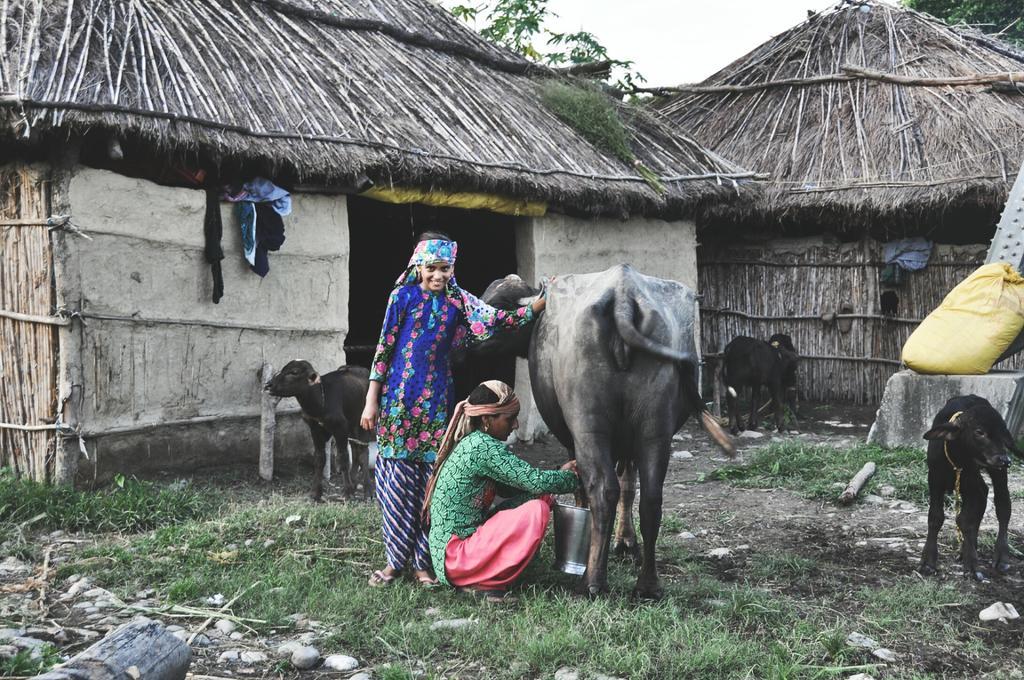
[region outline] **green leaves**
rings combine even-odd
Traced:
[[[905,6],[930,14],[943,20],[950,24],[967,24],[1024,48],[1024,8],[1021,3],[1008,0],[904,0]]]

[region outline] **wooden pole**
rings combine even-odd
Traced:
[[[144,619],[120,627],[61,666],[36,677],[36,680],[107,680],[114,678],[156,680],[184,680],[191,661],[191,650],[185,642],[171,634],[160,622]]]
[[[271,363],[264,363],[261,373],[261,379],[259,388],[261,392],[261,414],[259,476],[266,481],[271,481],[273,477],[274,448],[274,439],[276,428],[276,406],[280,399],[265,391],[262,387],[273,378],[273,369]]]
[[[845,505],[851,503],[857,496],[863,487],[874,474],[876,470],[876,466],[874,462],[868,461],[861,469],[851,480],[846,488],[839,497],[839,502]]]

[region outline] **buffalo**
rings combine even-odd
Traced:
[[[633,595],[654,600],[662,594],[654,553],[662,517],[662,489],[670,456],[672,437],[691,414],[699,414],[707,431],[729,455],[735,455],[730,439],[706,409],[697,384],[699,357],[694,343],[695,293],[682,284],[643,275],[624,264],[598,273],[560,276],[550,284],[547,307],[532,327],[495,337],[479,346],[478,351],[512,350],[528,358],[533,397],[540,413],[553,434],[579,462],[581,485],[592,512],[591,545],[583,584],[591,597],[607,592],[607,559],[616,506],[621,501],[621,548],[632,549],[636,545],[631,522],[633,484],[638,478],[640,494],[640,528],[644,539],[641,568]],[[539,293],[514,275],[490,284],[482,299],[499,308],[512,309]]]

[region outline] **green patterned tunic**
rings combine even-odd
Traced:
[[[518,457],[502,442],[478,430],[472,432],[459,442],[442,467],[431,499],[429,542],[432,561],[437,578],[443,583],[448,584],[444,568],[446,548],[453,535],[463,538],[471,536],[484,521],[496,493],[511,497],[497,509],[502,510],[517,506],[543,493],[569,493],[577,488],[577,476],[571,471],[536,469]]]

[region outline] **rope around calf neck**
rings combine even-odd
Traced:
[[[962,468],[955,465],[949,453],[948,440],[943,443],[945,456],[950,465],[955,470],[954,501],[955,521],[958,544],[962,546],[964,539],[963,533],[959,521],[962,504],[961,492],[960,489]],[[962,411],[954,413],[950,418],[949,422],[954,423],[962,413]]]

